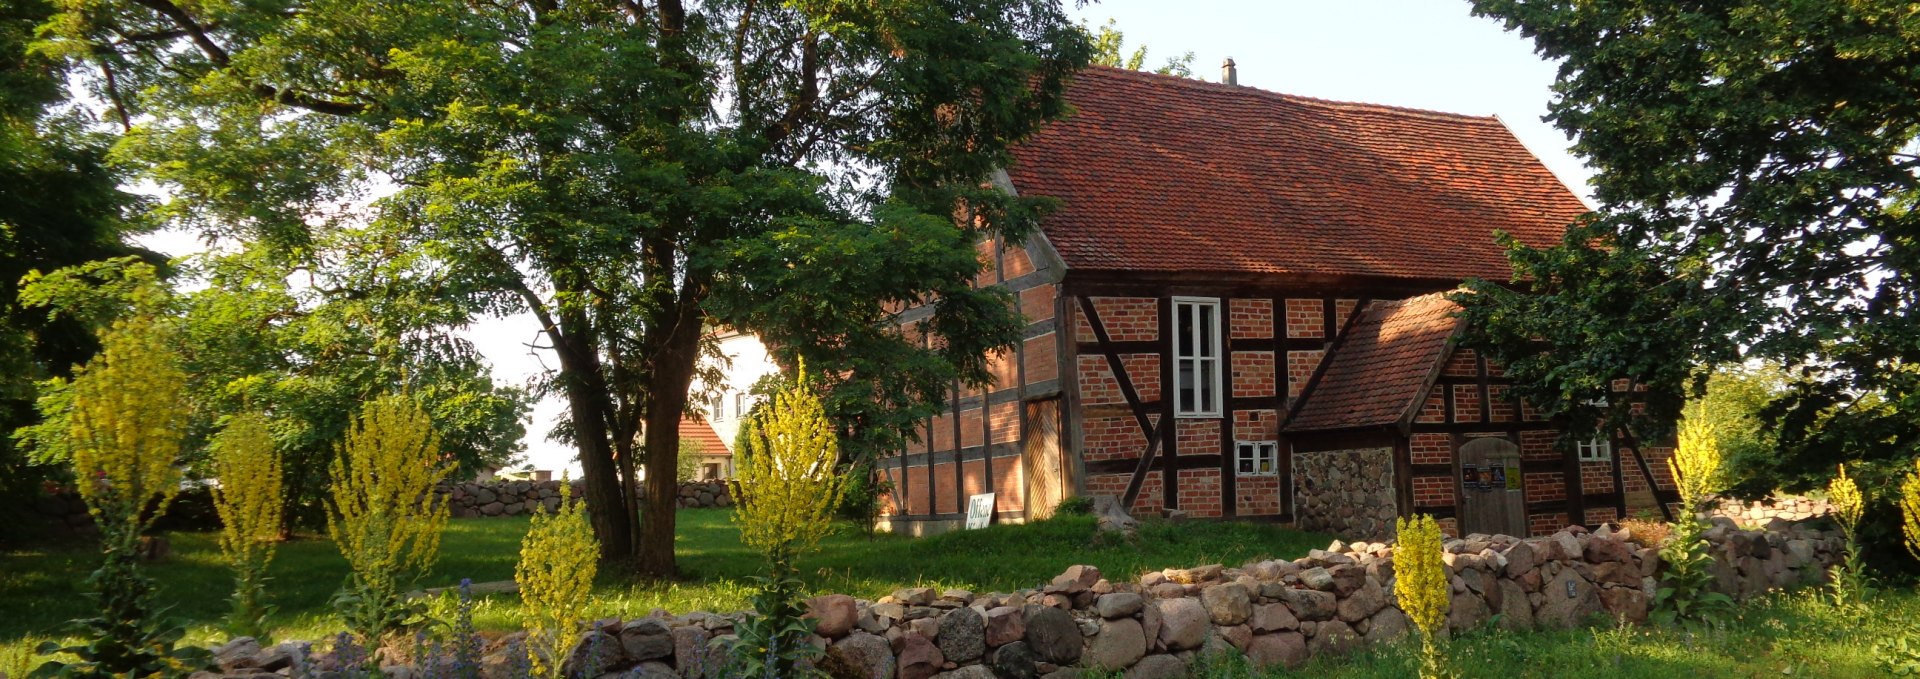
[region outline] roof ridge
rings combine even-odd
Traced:
[[[1496,114],[1478,115],[1391,104],[1337,100],[1275,91],[1247,85],[1217,83],[1193,78],[1096,64],[1087,66],[1082,72],[1103,72],[1110,75],[1130,76],[1134,79],[1222,92],[1254,95],[1266,98],[1333,109],[1360,110],[1402,114],[1451,120],[1462,120],[1503,125]]]

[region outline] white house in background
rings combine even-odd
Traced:
[[[695,383],[690,391],[698,398],[711,391],[711,396],[699,409],[704,413],[706,422],[730,455],[743,417],[759,398],[750,392],[754,385],[765,376],[779,372],[766,347],[756,336],[731,329],[723,328],[713,331],[721,352],[730,362],[719,366],[725,382],[715,385]]]

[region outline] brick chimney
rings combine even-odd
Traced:
[[[1221,80],[1224,84],[1233,85],[1237,85],[1237,69],[1235,61],[1230,56],[1223,61]]]

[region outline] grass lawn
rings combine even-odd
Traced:
[[[1741,607],[1736,618],[1717,628],[1613,627],[1519,634],[1481,631],[1462,636],[1450,648],[1451,666],[1462,679],[1582,678],[1625,679],[1804,677],[1841,679],[1891,676],[1877,662],[1886,651],[1875,644],[1903,635],[1920,654],[1920,595],[1910,588],[1884,593],[1865,614],[1839,611],[1810,591],[1776,594]],[[1321,659],[1290,672],[1257,673],[1234,661],[1204,668],[1194,675],[1202,679],[1255,679],[1287,677],[1312,677],[1332,679],[1400,679],[1416,676],[1420,656],[1414,643],[1340,658]]]
[[[959,587],[985,593],[1037,586],[1074,564],[1094,564],[1117,579],[1167,567],[1297,557],[1331,539],[1270,525],[1217,522],[1147,523],[1134,544],[1098,534],[1091,517],[1064,517],[1029,525],[1007,525],[918,539],[883,534],[870,541],[850,525],[823,541],[820,552],[801,560],[802,573],[813,589],[874,598],[904,586]],[[678,613],[691,610],[728,611],[745,609],[750,591],[746,578],[760,572],[760,557],[740,543],[728,509],[680,511],[676,550],[684,578],[673,582],[638,582],[615,573],[603,573],[598,585],[594,617],[643,615],[657,607]],[[22,655],[40,640],[63,633],[63,621],[90,614],[83,583],[97,559],[90,549],[0,552],[0,672],[15,669]],[[327,539],[304,539],[282,545],[270,571],[269,599],[280,611],[272,621],[278,638],[318,639],[341,628],[326,604],[347,573],[345,562]],[[170,616],[189,624],[190,639],[204,643],[225,637],[216,627],[227,610],[232,583],[211,533],[174,533],[172,558],[147,570],[160,586],[159,600]],[[422,587],[451,585],[466,577],[479,582],[511,579],[526,521],[523,517],[451,520],[438,566]],[[476,621],[486,630],[518,627],[518,601],[510,595],[484,599],[476,608]]]

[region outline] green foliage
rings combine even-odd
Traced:
[[[808,641],[814,630],[814,621],[803,616],[808,612],[803,600],[804,583],[792,574],[790,569],[775,569],[774,575],[749,577],[756,591],[750,600],[753,613],[736,627],[737,640],[733,642],[728,676],[762,679],[780,679],[826,676],[809,662],[819,657],[822,653]]]
[[[403,590],[431,568],[438,557],[441,535],[450,514],[446,499],[434,489],[453,469],[442,462],[438,437],[427,414],[407,395],[392,395],[369,401],[358,414],[330,468],[333,481],[327,522],[328,533],[353,571],[333,603],[348,626],[368,647],[378,647],[389,635],[419,622],[420,610],[403,598]]]
[[[1137,46],[1130,53],[1124,50],[1124,35],[1116,26],[1116,21],[1110,18],[1105,24],[1090,30],[1084,20],[1079,28],[1088,35],[1092,43],[1091,64],[1135,70],[1144,70],[1149,48],[1143,44]],[[1190,78],[1194,77],[1191,67],[1195,57],[1194,52],[1189,51],[1177,57],[1169,57],[1160,67],[1153,69],[1154,73]]]
[[[1091,496],[1079,495],[1062,499],[1055,507],[1053,515],[1081,516],[1090,515],[1093,510],[1093,501]]]
[[[487,366],[469,346],[436,330],[425,312],[392,302],[373,304],[363,299],[332,299],[292,281],[296,271],[255,248],[232,254],[212,253],[181,262],[174,281],[182,290],[170,290],[152,266],[134,259],[105,260],[30,276],[21,301],[31,307],[45,307],[52,316],[101,326],[130,313],[150,313],[171,319],[188,376],[182,390],[198,407],[189,429],[189,450],[198,450],[222,426],[221,413],[267,412],[275,444],[287,468],[324,471],[364,396],[404,384],[431,413],[445,449],[465,470],[505,465],[518,453],[528,399],[522,391],[494,385]],[[316,528],[324,524],[323,502],[330,477],[325,472],[287,475],[284,515],[291,524]],[[38,460],[65,461],[60,417],[54,416],[19,431],[17,437]],[[41,399],[54,407],[67,396],[63,384],[52,380],[40,386]],[[315,286],[350,285],[347,281],[307,274]],[[187,458],[199,473],[210,472],[204,459]]]
[[[682,437],[679,441],[675,479],[682,483],[698,479],[701,471],[701,456],[708,453],[700,442],[691,438]]]
[[[1899,511],[1902,521],[1903,544],[1916,559],[1920,559],[1920,460],[1916,460],[1912,471],[1908,472],[1902,477],[1900,485]]]
[[[281,536],[283,502],[283,469],[264,415],[246,414],[233,418],[214,442],[214,473],[219,482],[214,488],[215,505],[223,523],[220,542],[224,557],[235,574],[234,610],[229,624],[235,636],[250,636],[270,644],[264,622],[274,609],[264,602],[266,572]]]
[[[873,539],[877,533],[878,520],[896,491],[895,485],[888,475],[877,468],[878,463],[872,460],[861,460],[848,465],[844,472],[846,486],[836,515],[840,518],[851,521],[862,529],[869,539]]]
[[[1526,393],[1535,404],[1559,409],[1547,396],[1591,390],[1598,380],[1625,376],[1654,389],[1650,419],[1672,422],[1677,391],[1693,367],[1755,358],[1778,363],[1794,377],[1791,387],[1767,411],[1765,418],[1781,452],[1771,471],[1793,490],[1818,488],[1839,462],[1907,461],[1920,444],[1920,305],[1920,280],[1906,274],[1920,255],[1920,212],[1913,209],[1920,192],[1920,106],[1915,106],[1914,65],[1920,62],[1920,26],[1906,0],[1862,0],[1858,2],[1475,0],[1473,10],[1525,35],[1560,70],[1547,118],[1574,139],[1574,150],[1595,169],[1596,216],[1559,246],[1537,251],[1515,247],[1516,273],[1533,279],[1511,296],[1481,284],[1488,301],[1471,318],[1493,324],[1496,338],[1546,338],[1542,362],[1514,363],[1517,379],[1551,386]]]
[[[578,447],[590,510],[604,547],[657,575],[672,574],[673,506],[657,491],[645,509],[630,506],[636,443],[644,434],[649,484],[672,481],[678,416],[702,355],[702,329],[719,323],[754,333],[832,375],[828,406],[856,453],[895,450],[955,381],[986,382],[985,351],[1016,342],[1021,322],[1005,291],[972,287],[983,266],[975,245],[988,236],[1019,244],[1033,229],[1047,201],[1007,195],[985,181],[1009,160],[1008,146],[1068,111],[1061,93],[1091,49],[1056,0],[710,2],[618,4],[426,0],[415,2],[172,3],[165,13],[137,0],[83,0],[61,5],[40,48],[53,55],[113,66],[116,79],[83,78],[97,95],[117,94],[143,123],[117,150],[176,198],[158,213],[176,224],[251,243],[286,265],[336,275],[345,284],[317,289],[330,298],[420,308],[439,327],[459,326],[481,315],[527,313],[529,333],[555,349],[558,368],[541,387],[565,395],[571,408],[561,428]],[[922,329],[944,340],[931,348],[900,330],[888,306],[939,299]],[[342,209],[378,186],[398,188],[361,209]],[[954,220],[956,204],[978,219]]]
[[[537,505],[521,547],[515,578],[520,587],[529,662],[534,676],[558,677],[574,631],[585,618],[594,578],[597,571],[599,549],[582,502],[575,501],[571,496],[571,482],[563,478],[559,509],[549,514],[544,504]]]

